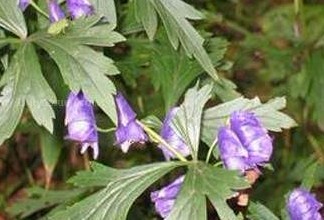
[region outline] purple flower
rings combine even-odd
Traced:
[[[160,134],[162,138],[179,152],[185,157],[189,155],[190,155],[190,150],[186,144],[184,142],[181,137],[178,136],[171,126],[171,123],[175,115],[179,108],[177,107],[170,109],[170,110],[167,114],[163,122],[163,123]],[[176,156],[166,148],[163,144],[159,144],[159,146],[162,150],[164,155],[167,160],[170,160],[170,158],[175,158]]]
[[[19,5],[18,5],[21,10],[23,11],[27,8],[30,3],[30,0],[19,0]]]
[[[75,19],[79,18],[83,16],[88,16],[92,14],[93,14],[94,10],[92,5],[91,4],[88,0],[67,0],[67,8],[70,13],[72,18]]]
[[[49,14],[49,15],[51,23],[57,22],[62,19],[65,18],[64,12],[62,10],[56,0],[51,0],[48,2]]]
[[[126,100],[121,93],[117,93],[115,100],[117,108],[118,122],[117,128],[115,134],[116,140],[116,144],[121,145],[121,149],[125,154],[127,152],[131,144],[136,143],[134,142],[142,143],[146,142],[148,139],[141,126],[137,123],[136,118],[136,114],[132,109]]]
[[[82,144],[81,153],[84,153],[90,146],[93,150],[93,155],[94,159],[97,159],[99,153],[98,144],[98,135],[95,122],[95,117],[92,104],[85,97],[82,92],[76,94],[72,92],[69,95],[66,106],[65,121],[65,125],[67,125],[68,131],[67,139],[68,139],[80,142]]]
[[[177,196],[181,188],[181,186],[184,180],[184,176],[180,176],[174,181],[170,184],[157,191],[151,192],[151,199],[155,204],[155,208],[157,213],[159,213],[162,218],[166,218],[169,214],[170,213],[175,202]]]
[[[316,200],[316,198],[306,190],[302,188],[298,188],[294,190],[293,190],[291,194],[289,195],[287,203],[287,207],[289,215],[291,220],[321,220],[323,219],[319,211],[322,206],[322,204]]]
[[[219,130],[218,136],[219,146],[221,157],[223,161],[226,168],[231,169],[239,170],[243,172],[249,169],[254,169],[265,164],[270,158],[273,150],[272,141],[267,131],[253,113],[240,111],[232,113],[230,120],[230,127],[224,127]]]

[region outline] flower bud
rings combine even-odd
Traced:
[[[175,202],[177,196],[181,188],[181,186],[184,180],[184,176],[180,176],[174,181],[170,184],[157,191],[151,193],[151,201],[155,203],[155,207],[156,211],[162,218],[166,218],[170,213]]]
[[[95,121],[95,117],[92,104],[86,99],[82,92],[76,94],[72,92],[69,95],[66,106],[65,121],[65,125],[67,125],[68,130],[68,134],[66,138],[72,140],[76,141],[82,144],[81,153],[84,153],[90,146],[93,150],[93,156],[95,160],[98,156],[99,152],[98,145],[98,134],[96,128]]]
[[[67,0],[67,8],[71,15],[72,19],[76,19],[81,17],[84,16],[88,16],[92,14],[93,14],[94,10],[92,5],[91,4],[88,0]]]
[[[116,144],[120,145],[123,152],[126,153],[128,150],[131,144],[138,142],[139,143],[143,143],[147,141],[147,136],[140,125],[137,123],[136,118],[136,114],[132,109],[126,100],[121,93],[118,93],[115,98],[116,105],[117,109],[118,123],[117,128],[115,134],[116,140]]]
[[[171,126],[172,121],[175,115],[179,108],[178,107],[176,108],[172,108],[167,114],[163,122],[163,123],[160,134],[163,139],[185,157],[189,155],[190,155],[190,151],[189,147],[185,144],[182,138],[178,136]],[[166,148],[163,144],[159,144],[159,146],[162,150],[166,160],[170,160],[170,158],[175,158],[176,156]]]
[[[58,21],[64,18],[65,18],[64,12],[62,10],[56,0],[50,0],[48,3],[49,12],[50,22],[53,23]]]
[[[316,200],[316,198],[310,193],[306,190],[302,188],[298,188],[294,190],[293,190],[289,196],[288,198],[287,205],[288,212],[291,220],[321,220],[323,219],[319,211],[322,206],[322,204]]]

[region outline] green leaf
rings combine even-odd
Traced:
[[[144,28],[148,34],[149,38],[153,38],[157,26],[156,13],[159,15],[166,30],[169,39],[175,50],[179,47],[180,42],[188,57],[194,57],[206,72],[210,74],[210,76],[216,80],[218,79],[217,73],[212,62],[203,46],[204,40],[187,19],[197,20],[203,18],[202,14],[191,6],[181,0],[152,0],[148,1],[140,0],[136,0],[135,5],[135,9],[141,11],[137,11],[137,19],[143,23]],[[156,12],[151,11],[154,8]]]
[[[283,97],[273,99],[264,104],[263,105],[259,99],[260,98],[248,99],[241,97],[236,99],[216,106],[205,110],[203,115],[202,126],[202,137],[203,141],[209,145],[211,145],[215,139],[217,135],[219,128],[226,125],[226,123],[232,113],[239,110],[248,111],[254,112],[261,121],[264,126],[269,130],[277,132],[296,126],[296,122],[291,118],[287,115],[279,111],[286,107],[286,99]]]
[[[315,176],[318,165],[318,164],[319,163],[315,162],[309,166],[305,171],[304,174],[304,178],[303,178],[301,186],[306,189],[311,190],[312,187],[315,181],[316,177],[317,176]]]
[[[55,191],[51,191],[43,189],[38,187],[30,188],[27,192],[29,198],[23,199],[17,202],[6,210],[10,215],[17,216],[21,218],[25,218],[41,210],[57,205],[62,203],[66,203],[76,197],[82,194],[84,191],[79,189],[69,190]]]
[[[129,209],[134,201],[152,184],[161,177],[175,168],[182,165],[181,163],[167,162],[163,163],[159,163],[140,166],[124,170],[117,171],[118,175],[110,181],[106,187],[63,211],[57,213],[50,217],[50,219],[77,219],[82,220],[91,219],[102,220],[106,219],[115,220],[125,220]]]
[[[104,16],[113,27],[115,28],[117,23],[117,17],[115,4],[114,0],[90,0],[91,3],[94,7],[95,11],[97,15]]]
[[[84,92],[87,98],[98,103],[98,104],[112,120],[114,122],[118,121],[114,107],[115,105],[112,95],[115,93],[115,86],[106,75],[113,75],[118,73],[117,68],[113,65],[113,61],[106,57],[101,53],[84,46],[72,45],[64,41],[60,42],[53,39],[41,39],[36,42],[47,51],[58,65],[65,82],[69,86],[72,91],[77,92],[81,90]]]
[[[248,217],[249,219],[254,220],[279,220],[279,218],[272,213],[269,209],[260,203],[258,202],[250,202],[248,208],[248,213],[249,211]]]
[[[89,171],[81,171],[77,172],[77,174],[68,180],[68,182],[74,184],[75,186],[82,187],[102,187],[106,186],[110,182],[117,178],[119,174],[117,170],[103,165],[99,163],[93,162],[91,164],[91,170]]]
[[[156,89],[161,89],[162,94],[165,102],[165,108],[166,110],[175,105],[178,100],[193,80],[203,73],[204,71],[197,61],[189,59],[183,50],[177,51],[172,50],[171,45],[167,41],[167,36],[163,33],[158,36],[156,41],[153,45],[152,55],[151,74],[152,81]],[[213,38],[209,40],[208,49],[214,65],[218,65],[223,58],[228,45],[227,41],[220,38]]]
[[[9,0],[0,0],[0,26],[15,34],[21,38],[25,38],[27,35],[27,29],[23,15],[21,11],[18,7],[18,0],[13,0],[7,1]]]
[[[249,187],[249,185],[243,178],[239,177],[237,171],[231,171],[215,167],[201,163],[197,163],[190,166],[184,182],[179,194],[177,197],[175,204],[170,214],[167,218],[167,220],[187,220],[206,219],[206,197],[209,199],[215,208],[221,220],[231,220],[236,218],[234,212],[226,205],[226,200],[230,198],[235,194],[235,190],[244,189]]]
[[[52,174],[57,164],[61,151],[63,144],[56,136],[51,134],[44,130],[41,130],[40,135],[40,142],[42,158],[46,173],[46,182],[47,186],[49,186],[52,176]]]
[[[195,87],[188,90],[185,96],[184,102],[181,105],[179,110],[176,114],[172,122],[173,127],[174,127],[176,132],[181,136],[186,143],[191,149],[191,153],[194,159],[197,159],[198,154],[199,146],[200,131],[203,108],[206,102],[210,99],[211,95],[212,85],[206,85],[198,90],[198,82]]]
[[[5,139],[10,137],[17,125],[24,109],[25,103],[28,105],[29,109],[37,123],[44,126],[48,131],[53,132],[53,123],[52,119],[56,116],[55,115],[50,103],[56,103],[56,97],[52,90],[47,83],[41,72],[41,70],[35,50],[32,44],[25,43],[20,47],[14,56],[0,83],[1,86],[5,85],[2,91],[2,96],[0,99],[1,106],[0,107],[0,143],[2,143]]]

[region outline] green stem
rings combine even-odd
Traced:
[[[214,167],[217,167],[223,164],[223,162],[222,161],[218,161],[218,162],[214,164]]]
[[[139,124],[144,130],[146,132],[153,138],[158,142],[162,144],[164,146],[176,156],[180,161],[187,162],[188,160],[183,156],[173,147],[169,144],[158,134],[153,130],[144,124],[139,121],[137,121]]]
[[[45,12],[32,0],[31,2],[30,0],[30,5],[37,11],[42,15],[47,18],[49,18],[49,15]]]
[[[208,152],[207,157],[205,161],[207,164],[208,164],[211,157],[212,152],[214,148],[215,147],[217,142],[217,138],[216,138],[210,147]]]
[[[108,133],[116,130],[116,128],[109,128],[105,129],[98,127],[96,127],[97,131],[104,133]]]

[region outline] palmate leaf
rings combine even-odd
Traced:
[[[18,0],[9,0],[11,1],[5,0],[0,0],[0,26],[4,28],[13,33],[21,38],[25,38],[27,35],[27,29],[24,18],[22,12],[18,7]]]
[[[263,105],[259,99],[260,98],[248,99],[241,97],[236,99],[216,106],[205,110],[203,115],[202,126],[202,139],[206,144],[211,145],[214,141],[217,136],[218,131],[220,127],[225,126],[227,121],[229,117],[234,111],[238,111],[243,110],[254,112],[261,121],[264,126],[269,130],[277,132],[296,126],[296,122],[291,118],[287,115],[279,111],[286,107],[286,99],[283,97],[273,99],[264,104]]]
[[[132,204],[144,191],[146,189],[157,180],[170,171],[179,166],[183,165],[182,163],[168,162],[160,163],[140,166],[124,170],[115,170],[113,173],[114,177],[108,182],[107,186],[103,189],[75,204],[63,211],[60,211],[49,217],[49,219],[65,219],[94,220],[92,219],[101,220],[109,219],[112,220],[125,220],[127,216],[128,211]],[[75,179],[73,182],[80,181],[81,185],[85,183],[85,179],[89,175],[85,175],[81,178]],[[110,179],[111,173],[107,172],[101,174],[109,177],[106,179]]]
[[[185,96],[184,102],[180,105],[180,109],[176,114],[172,122],[172,126],[174,127],[176,132],[182,137],[186,144],[190,147],[193,158],[197,160],[198,155],[201,124],[203,108],[207,101],[210,99],[211,95],[212,85],[206,85],[200,89],[198,89],[198,83],[195,87],[188,90]]]
[[[251,202],[249,203],[248,212],[248,219],[253,220],[279,220],[279,218],[272,213],[269,209],[260,203],[258,202]]]
[[[234,212],[226,205],[226,200],[230,198],[235,194],[235,190],[244,189],[249,187],[249,185],[243,178],[239,177],[236,171],[232,171],[226,170],[202,163],[197,163],[189,166],[189,169],[182,187],[170,214],[167,218],[167,220],[187,220],[206,219],[207,215],[206,204],[206,197],[209,199],[215,208],[221,220],[229,220],[236,219]]]
[[[200,19],[204,16],[200,12],[195,9],[181,0],[136,0],[135,3],[136,16],[138,21],[142,23],[150,39],[152,39],[155,34],[157,27],[157,21],[156,14],[159,15],[166,30],[169,39],[174,49],[178,48],[180,42],[189,58],[194,57],[208,74],[215,79],[218,79],[217,73],[212,62],[203,46],[204,40],[194,28],[187,19],[191,19],[195,20]]]
[[[96,102],[115,124],[117,120],[116,112],[114,107],[115,103],[112,95],[115,93],[115,86],[106,75],[114,75],[119,73],[118,69],[113,65],[113,61],[101,53],[93,50],[83,44],[91,45],[110,46],[125,39],[122,36],[113,31],[110,25],[104,25],[94,26],[98,21],[99,17],[96,16],[85,19],[81,19],[71,23],[65,33],[58,35],[51,35],[47,33],[38,33],[30,37],[35,40],[33,41],[47,51],[54,60],[58,66],[65,82],[69,86],[72,91],[76,92],[82,89],[88,99]]]
[[[38,187],[34,187],[27,190],[28,198],[17,201],[13,206],[7,208],[8,213],[13,216],[18,216],[21,218],[26,218],[34,213],[42,210],[56,205],[65,203],[84,193],[83,189],[64,190],[58,191],[52,191],[46,190]]]
[[[165,104],[165,108],[167,111],[170,107],[174,106],[186,89],[196,78],[204,72],[203,68],[199,64],[196,60],[192,60],[186,56],[183,50],[177,51],[172,50],[171,45],[167,42],[167,38],[166,34],[159,34],[156,40],[153,44],[152,55],[151,74],[152,82],[155,88],[161,90]],[[224,57],[228,44],[226,40],[219,38],[213,38],[209,40],[208,49],[210,52],[209,56],[211,57],[215,66],[217,66]],[[219,84],[223,85],[224,80],[218,80]]]
[[[26,43],[21,45],[21,46],[16,53],[13,58],[1,81],[0,85],[4,87],[2,91],[2,96],[0,99],[1,106],[0,107],[0,143],[11,136],[19,121],[25,106],[25,102],[27,104],[31,113],[38,124],[42,125],[51,132],[53,131],[53,124],[52,120],[55,116],[54,112],[50,104],[56,102],[56,96],[47,83],[45,79],[42,75],[40,65],[33,45],[29,43]]]
[[[114,0],[90,0],[90,3],[94,6],[95,12],[97,15],[104,16],[113,27],[116,27],[117,21],[117,17],[115,4]]]

